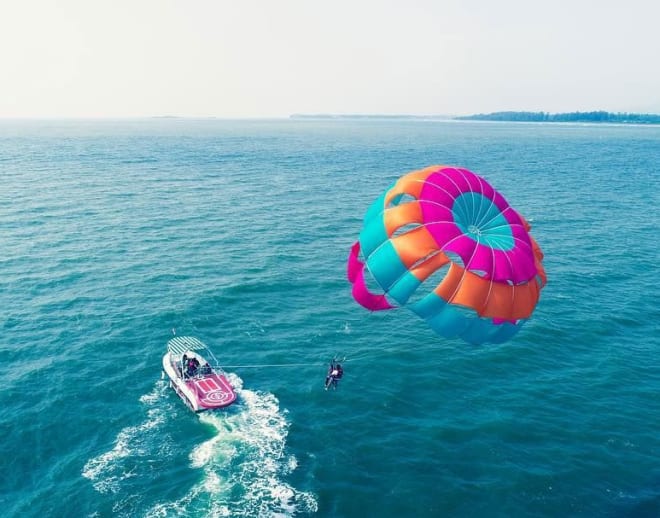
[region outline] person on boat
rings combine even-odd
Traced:
[[[329,367],[325,382],[325,389],[328,390],[331,386],[336,390],[338,381],[343,375],[343,369],[341,365],[333,359]]]
[[[207,361],[201,368],[200,371],[202,375],[208,375],[212,373],[212,371],[211,367]]]
[[[190,377],[194,377],[197,372],[199,364],[199,362],[195,357],[191,357],[193,358],[188,359],[187,368],[187,375]]]

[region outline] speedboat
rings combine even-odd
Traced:
[[[227,379],[226,374],[209,348],[197,338],[185,336],[176,336],[168,341],[166,353],[163,357],[163,369],[170,381],[170,385],[191,410],[197,412],[226,407],[232,404],[236,399],[236,393]]]

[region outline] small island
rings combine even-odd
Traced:
[[[457,120],[499,121],[516,122],[574,122],[597,123],[642,124],[660,124],[660,115],[652,114],[628,113],[615,113],[603,111],[579,112],[556,113],[519,111],[504,111],[485,114],[479,114],[453,117]]]

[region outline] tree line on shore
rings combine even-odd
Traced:
[[[592,122],[615,123],[656,124],[660,124],[660,115],[653,114],[631,113],[621,112],[615,113],[604,111],[555,113],[541,112],[515,111],[503,111],[486,114],[479,114],[454,117],[458,120],[510,121],[523,122]]]

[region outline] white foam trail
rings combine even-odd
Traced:
[[[185,497],[174,502],[157,504],[146,515],[150,517],[162,517],[174,514],[198,514],[211,517],[253,517],[286,517],[299,513],[315,513],[318,507],[315,497],[309,492],[297,491],[282,479],[297,467],[297,460],[285,451],[286,439],[289,425],[286,419],[286,411],[280,411],[278,400],[274,395],[242,389],[242,380],[230,373],[230,381],[235,388],[239,399],[238,403],[225,411],[200,414],[200,421],[214,428],[217,433],[212,438],[194,447],[189,456],[192,468],[203,470],[204,475],[202,481],[191,489]]]
[[[140,398],[141,402],[152,408],[148,408],[146,420],[137,425],[124,428],[118,433],[112,449],[98,456],[88,460],[82,470],[82,476],[92,481],[94,488],[101,493],[117,493],[121,488],[121,482],[136,475],[134,468],[128,468],[123,461],[129,457],[150,455],[153,442],[148,440],[153,431],[165,422],[166,411],[156,404],[164,397],[167,387],[167,383],[163,381],[158,381],[150,393],[144,395]],[[167,441],[158,441],[159,454],[167,453],[168,447]]]

